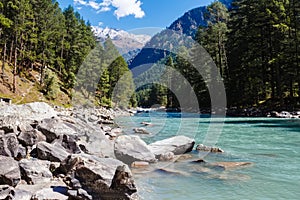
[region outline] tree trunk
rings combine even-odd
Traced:
[[[5,69],[6,55],[6,49],[7,47],[6,42],[5,40],[3,51],[2,66],[2,75],[4,78],[5,74]]]
[[[12,39],[10,47],[10,52],[9,59],[9,63],[12,63],[13,51],[14,44],[14,40]]]
[[[15,58],[13,59],[15,59],[14,62],[13,79],[13,93],[16,93],[16,83],[17,69],[17,48],[15,48],[14,55]]]
[[[44,59],[45,50],[43,50],[42,57],[43,57],[42,66],[40,68],[40,84],[42,87],[43,82],[43,78],[45,63],[45,57]]]

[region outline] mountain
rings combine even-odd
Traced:
[[[163,58],[166,54],[166,52],[162,50],[157,50],[157,48],[161,49],[165,49],[165,47],[170,45],[175,46],[174,44],[174,33],[172,36],[170,32],[174,31],[178,34],[183,34],[187,37],[191,37],[194,38],[196,33],[199,26],[207,26],[207,22],[204,17],[204,16],[207,11],[206,5],[201,7],[195,8],[187,12],[182,16],[176,20],[166,29],[152,37],[151,39],[145,46],[129,63],[130,69],[146,64],[151,63],[155,63]],[[219,0],[230,9],[231,7],[232,0]],[[175,43],[180,45],[181,41],[175,41]],[[172,39],[173,41],[168,41]]]
[[[139,35],[130,33],[123,30],[109,28],[107,27],[105,28],[94,26],[93,25],[92,29],[95,35],[100,42],[104,42],[104,41],[107,37],[111,38],[114,44],[118,49],[121,55],[124,55],[125,59],[129,59],[135,56],[144,46],[151,38],[151,36],[147,35]]]

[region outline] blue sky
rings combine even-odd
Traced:
[[[93,26],[98,26],[122,29],[129,31],[133,29],[138,29],[151,27],[164,28],[170,25],[171,23],[190,9],[209,4],[213,0],[57,0],[63,10],[66,6],[71,5],[82,15],[85,20],[89,20]]]

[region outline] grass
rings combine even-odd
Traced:
[[[0,97],[4,98],[8,98],[12,99],[12,102],[16,104],[21,104],[33,102],[40,102],[40,101],[49,103],[54,105],[66,107],[70,107],[70,99],[67,94],[59,90],[58,93],[57,98],[53,99],[49,99],[41,93],[40,86],[37,77],[39,76],[39,72],[33,70],[26,72],[26,77],[25,75],[17,76],[16,79],[16,90],[15,94],[12,90],[13,86],[13,68],[7,64],[5,66],[5,74],[8,78],[8,81],[3,79],[1,75],[0,80]],[[0,60],[0,66],[2,66],[2,62]],[[2,70],[0,73],[2,74]]]

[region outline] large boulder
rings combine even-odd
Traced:
[[[93,196],[93,199],[130,199],[129,195],[130,196],[137,191],[133,181],[131,172],[127,165],[115,159],[109,158],[101,158],[85,154],[74,154],[61,163],[61,170],[66,173],[71,171],[75,171],[75,178],[79,180],[81,184],[83,189]]]
[[[0,122],[0,130],[3,130],[5,134],[6,133],[17,133],[17,128],[20,123],[22,123],[19,121],[21,121],[18,116],[10,116],[2,117],[1,115]]]
[[[8,134],[0,135],[0,155],[8,156],[13,157],[17,157],[19,147],[19,143],[17,138],[15,134],[16,133],[10,133]]]
[[[0,185],[3,184],[9,185],[12,186],[16,186],[19,182],[21,179],[20,171],[18,162],[13,159],[13,158],[0,155]]]
[[[79,136],[80,141],[76,141],[78,145],[85,148],[85,152],[87,152],[90,154],[95,155],[99,157],[109,157],[113,158],[115,157],[114,152],[114,142],[106,137],[104,132],[100,129],[98,130],[91,130],[86,132],[85,135],[81,136]]]
[[[151,152],[146,143],[137,136],[133,136],[123,135],[124,136],[120,136],[115,140],[114,151],[115,155],[118,160],[120,160],[129,165],[136,161],[145,161],[151,163],[155,162],[158,160],[154,157],[156,156]]]
[[[150,150],[155,154],[156,158],[161,159],[159,158],[163,155],[166,155],[171,152],[175,155],[178,155],[186,153],[192,151],[193,147],[194,147],[195,141],[192,139],[185,136],[177,136],[170,138],[152,143],[149,145],[148,145]]]
[[[57,145],[46,143],[48,142],[39,142],[37,145],[36,150],[37,148],[37,155],[39,159],[52,161],[53,162],[60,162],[64,160],[68,157],[69,153],[67,153],[65,149],[61,146],[57,144]]]
[[[46,136],[44,135],[39,131],[35,129],[31,129],[33,130],[22,131],[18,136],[18,139],[21,144],[25,146],[32,146],[36,144],[38,142],[42,141],[46,141]]]
[[[36,184],[45,182],[49,182],[52,177],[52,174],[49,169],[50,167],[51,162],[50,161],[38,160],[34,159],[28,160],[29,159],[24,159],[19,162],[19,164],[20,168],[23,179],[25,179],[27,183],[32,184]]]
[[[67,123],[57,118],[49,118],[51,119],[46,119],[42,120],[40,124],[38,126],[38,130],[42,132],[46,137],[48,142],[50,143],[59,138],[59,136],[64,135],[75,135],[76,133],[76,131],[74,129],[67,125]]]
[[[32,195],[33,194],[27,191],[15,189],[15,188],[8,185],[0,185],[0,199],[3,200],[11,200],[9,199],[16,200],[31,200]]]
[[[44,188],[37,192],[32,196],[31,200],[68,200],[68,196],[62,193],[55,191],[55,188]]]

